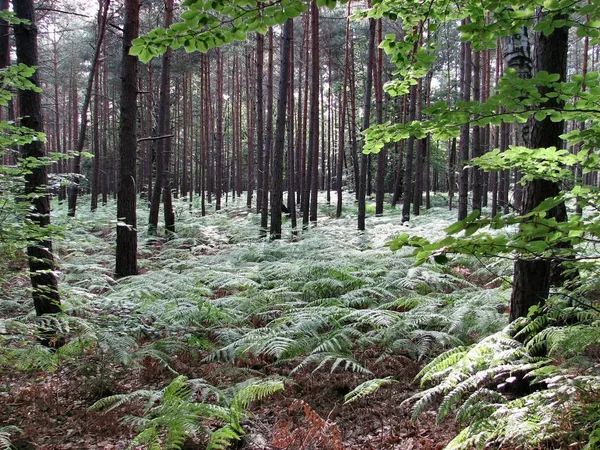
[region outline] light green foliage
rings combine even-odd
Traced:
[[[349,393],[344,396],[345,404],[350,403],[357,400],[365,397],[375,392],[380,389],[384,385],[396,382],[396,381],[390,378],[384,378],[382,379],[374,379],[368,380],[362,383],[355,388]]]
[[[281,1],[259,0],[185,0],[182,4],[184,10],[181,16],[181,21],[174,24],[169,29],[157,28],[146,35],[135,40],[130,53],[138,57],[143,62],[149,62],[152,58],[162,54],[170,47],[174,49],[184,48],[186,52],[206,52],[210,49],[219,47],[235,41],[246,41],[249,33],[254,32],[265,34],[269,27],[282,24],[289,18],[294,18],[307,11],[310,2],[303,0],[285,0]],[[317,5],[323,7],[334,8],[338,0],[317,0]]]
[[[395,251],[406,246],[413,247],[417,265],[432,259],[439,263],[446,263],[452,254],[467,254],[482,258],[503,255],[508,258],[546,258],[567,263],[582,260],[592,260],[598,257],[595,246],[600,240],[600,231],[598,207],[599,193],[598,188],[575,186],[557,196],[546,199],[526,215],[510,214],[491,217],[480,216],[480,211],[474,211],[465,218],[447,227],[445,237],[433,241],[411,233],[401,233],[387,244]],[[600,168],[597,155],[584,151],[574,155],[565,150],[545,149],[528,149],[521,147],[512,147],[504,152],[494,151],[473,160],[474,164],[489,170],[503,170],[509,168],[520,168],[524,182],[535,179],[544,179],[552,181],[573,180],[573,171],[568,167],[579,166],[584,173]],[[547,217],[548,212],[563,202],[570,204],[579,203],[583,209],[583,215],[571,214],[568,221],[562,223]]]
[[[17,147],[38,140],[45,141],[45,135],[17,125],[13,122],[4,120],[0,124],[0,159],[9,154],[15,162],[11,165],[0,165],[0,256],[4,258],[14,258],[26,245],[29,240],[40,240],[57,233],[59,229],[53,226],[43,229],[25,218],[28,212],[28,199],[41,195],[46,195],[43,191],[33,193],[28,196],[23,194],[26,174],[34,167],[51,164],[51,159],[19,158]],[[7,106],[16,90],[30,90],[41,91],[29,79],[36,69],[21,64],[0,69],[0,106]],[[2,273],[0,279],[8,274]]]
[[[438,401],[438,420],[444,417],[451,411],[455,411],[457,420],[466,427],[448,444],[447,449],[493,448],[561,448],[576,442],[582,447],[593,448],[600,418],[600,376],[587,355],[588,350],[597,346],[599,314],[554,300],[542,314],[518,322],[470,347],[460,347],[450,350],[431,361],[417,376],[423,385],[434,385],[406,400],[413,405],[413,415],[417,415]],[[589,360],[588,369],[582,372],[584,358]],[[554,358],[538,356],[546,354]],[[526,386],[534,386],[533,392]]]
[[[189,436],[199,432],[210,436],[207,450],[225,450],[235,441],[239,440],[244,433],[241,422],[247,415],[246,411],[251,402],[260,400],[284,388],[282,381],[274,379],[254,379],[224,391],[212,386],[200,379],[187,380],[186,377],[179,375],[168,386],[160,390],[140,390],[125,394],[114,395],[100,400],[90,407],[96,410],[112,410],[126,403],[145,401],[142,417],[126,416],[124,422],[134,424],[140,431],[127,448],[132,449],[139,445],[144,445],[148,448],[163,450],[179,450]],[[219,404],[196,402],[195,396],[214,396],[219,400]],[[212,433],[203,426],[206,421],[216,421],[223,425]]]
[[[21,431],[20,429],[14,426],[0,426],[0,450],[12,450],[14,447],[11,442],[11,436]]]

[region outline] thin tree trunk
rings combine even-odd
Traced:
[[[101,50],[106,28],[107,18],[110,0],[104,0],[104,4],[100,3],[98,14],[99,18],[98,27],[98,34],[95,48],[95,52],[89,74],[83,103],[81,113],[81,119],[79,133],[75,150],[73,171],[75,177],[69,191],[68,206],[68,215],[73,218],[76,213],[76,208],[79,186],[79,180],[81,168],[81,157],[80,155],[84,148],[87,124],[87,114],[92,94],[94,79],[97,74],[97,69],[100,59]]]
[[[264,68],[264,36],[257,34],[256,37],[256,108],[257,152],[258,171],[257,172],[257,214],[262,211],[263,196],[264,160],[263,151],[265,151],[264,136],[264,105],[263,90]],[[261,235],[266,234],[266,229],[262,229]]]
[[[377,157],[376,195],[376,209],[375,214],[379,216],[383,215],[383,211],[385,190],[385,183],[387,160],[387,152],[385,147],[382,148]],[[383,81],[382,77],[383,71],[383,49],[377,50],[377,68],[374,79],[375,83],[376,113],[376,118],[377,124],[383,124]],[[381,19],[378,19],[378,41],[381,42],[383,38],[382,30],[383,26]]]
[[[257,114],[255,107],[255,97],[253,94],[251,87],[252,72],[251,67],[251,53],[246,53],[246,69],[245,73],[246,79],[246,99],[247,121],[247,208],[252,209],[252,199],[254,191],[254,182],[256,177],[255,173],[254,138],[255,135],[254,118]]]
[[[288,75],[289,78],[288,87],[288,165],[287,169],[288,175],[288,207],[290,218],[293,237],[297,234],[297,218],[296,197],[295,192],[296,188],[296,172],[294,163],[295,159],[294,145],[295,141],[294,130],[294,116],[295,112],[294,101],[294,47],[293,42],[294,38],[293,23],[292,19],[290,26],[290,37],[291,41],[290,46],[289,66]]]
[[[342,211],[343,164],[345,156],[345,125],[347,105],[347,96],[349,72],[349,59],[350,47],[349,43],[350,37],[350,8],[351,2],[348,2],[347,11],[345,39],[344,73],[343,78],[340,109],[340,118],[338,142],[338,155],[336,175],[337,204],[336,209],[336,217],[341,217]]]
[[[413,165],[413,152],[415,140],[414,136],[411,135],[407,141],[403,189],[403,198],[402,223],[410,221],[410,209],[412,189]],[[409,108],[408,119],[409,123],[416,121],[416,116],[417,94],[418,90],[416,84],[410,87],[409,97]]]
[[[215,193],[216,199],[215,210],[221,210],[221,201],[223,186],[223,155],[224,151],[223,144],[223,123],[224,119],[223,110],[223,56],[220,48],[216,48],[216,64],[217,68],[216,75],[216,93],[217,97],[216,102],[216,134],[215,138],[216,174],[216,180]]]
[[[171,148],[171,137],[157,140],[156,153],[156,177],[151,202],[148,223],[148,234],[155,235],[158,231],[158,220],[161,196],[162,195],[164,206],[165,229],[167,234],[174,232],[174,216],[172,208],[170,188],[169,163]],[[158,136],[166,136],[170,134],[170,70],[172,51],[169,47],[162,58],[160,85],[160,89],[158,123]],[[173,7],[172,0],[167,0],[165,7],[165,26],[168,27],[172,22],[172,11]]]
[[[311,73],[311,109],[309,129],[309,152],[312,153],[311,178],[310,220],[313,224],[317,222],[318,188],[319,187],[318,172],[319,140],[319,86],[320,72],[319,49],[319,11],[315,0],[313,0],[311,8],[311,54],[312,58]]]
[[[272,176],[271,203],[271,220],[270,233],[272,239],[281,239],[282,232],[281,228],[283,195],[283,174],[284,146],[288,86],[289,82],[289,70],[292,29],[293,19],[287,19],[283,26],[279,84],[274,149],[273,155]]]
[[[266,236],[268,228],[269,199],[270,183],[270,162],[273,144],[273,54],[274,50],[273,39],[273,31],[270,27],[268,34],[268,43],[267,88],[267,96],[266,131],[265,129],[266,139],[263,154],[263,180],[261,218],[261,232]]]
[[[375,19],[371,18],[369,20],[368,51],[366,70],[366,78],[364,104],[363,131],[370,127],[371,97],[372,91],[373,75],[375,64],[375,43],[376,23]],[[368,155],[361,152],[361,165],[359,189],[358,208],[358,230],[365,231],[366,207],[367,175],[368,165]]]
[[[472,168],[472,175],[473,182],[472,193],[473,198],[472,205],[472,209],[481,212],[483,200],[483,170],[478,168]],[[477,102],[481,102],[481,79],[480,75],[481,71],[481,52],[477,51],[473,55],[473,62],[472,66],[473,76],[472,82],[473,88],[473,100]],[[481,137],[482,132],[481,127],[475,125],[472,130],[472,140],[471,153],[473,158],[483,155]]]
[[[458,196],[458,212],[457,217],[459,221],[466,218],[468,209],[469,171],[465,166],[469,157],[469,148],[470,126],[467,124],[463,124],[460,130],[460,138],[458,160],[459,177]],[[460,72],[461,88],[461,100],[467,102],[470,100],[471,81],[471,47],[469,42],[463,42],[461,45],[461,68]],[[467,22],[463,20],[463,25]]]

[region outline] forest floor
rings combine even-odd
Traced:
[[[11,262],[11,274],[2,279],[6,306],[0,309],[0,328],[4,327],[6,349],[0,356],[0,427],[15,426],[22,431],[10,434],[14,447],[21,450],[126,449],[137,432],[132,424],[121,423],[125,413],[141,413],[141,405],[131,404],[107,412],[89,410],[90,405],[106,396],[143,389],[163,389],[178,372],[191,379],[200,378],[215,386],[233,385],[250,377],[279,377],[285,380],[285,389],[250,405],[248,417],[242,422],[246,435],[232,449],[330,450],[389,449],[418,450],[442,449],[459,430],[451,417],[437,424],[434,412],[426,412],[412,421],[410,406],[400,404],[420,389],[414,378],[425,362],[448,344],[435,345],[420,353],[403,348],[386,354],[377,342],[352,349],[350,359],[362,370],[329,370],[330,365],[305,364],[301,356],[278,360],[265,352],[250,352],[229,362],[207,358],[215,349],[203,341],[196,347],[182,347],[171,353],[168,365],[148,353],[127,364],[112,356],[110,347],[101,345],[100,337],[95,345],[82,345],[79,354],[60,353],[44,356],[33,351],[31,334],[18,338],[10,334],[9,320],[32,320],[24,261]],[[141,286],[142,294],[119,290],[122,283],[112,279],[113,209],[67,223],[60,209],[54,223],[65,224],[64,238],[56,243],[65,301],[73,316],[96,324],[117,323],[121,330],[138,327],[136,348],[145,348],[159,334],[162,339],[172,332],[190,342],[189,326],[158,327],[152,314],[146,308],[151,299],[168,297],[175,288],[165,282],[165,291],[154,292],[148,279],[203,273],[203,289],[210,289],[207,299],[218,307],[230,299],[235,303],[243,291],[251,304],[264,285],[275,291],[278,282],[273,274],[283,255],[303,238],[283,240],[276,249],[257,239],[256,216],[239,207],[220,213],[202,225],[197,216],[179,208],[178,217],[188,229],[173,245],[156,238],[140,243]],[[353,229],[355,219],[349,212],[343,224],[328,216],[331,210],[322,210],[323,222],[315,229],[329,237],[307,244],[305,260],[327,268],[326,253],[333,252],[331,266],[352,278],[355,286],[364,286],[367,279],[371,290],[383,291],[378,278],[393,277],[400,260],[384,247],[385,241],[403,229],[396,214],[367,222],[371,228],[367,239]],[[413,289],[428,302],[440,303],[439,295],[451,296],[465,285],[471,293],[495,284],[490,277],[460,265],[434,278],[428,271],[416,276],[408,264],[406,270],[414,280],[402,289]],[[343,397],[367,379],[388,377],[396,381],[367,396],[347,404]],[[452,221],[452,214],[441,209],[414,223],[414,230],[438,233]],[[506,298],[501,292],[484,309],[499,313],[490,329],[498,328],[506,317],[504,309],[497,306]],[[183,449],[203,449],[206,445],[206,435],[191,433]],[[225,271],[232,277],[224,281],[212,272],[225,261],[237,261]],[[257,329],[265,319],[255,311],[247,316]],[[261,285],[245,288],[256,274],[262,274]],[[304,296],[313,281],[299,281]],[[209,420],[204,425],[208,430],[218,428],[218,422]],[[464,329],[461,335],[476,339],[473,329]],[[404,311],[396,299],[391,311]],[[342,287],[343,297],[358,292]],[[209,340],[216,335],[212,330],[203,335]],[[335,294],[329,291],[319,296],[328,299]],[[241,311],[248,307],[239,299]],[[282,277],[295,278],[295,271]],[[342,250],[332,249],[336,241]],[[456,300],[442,300],[452,305]],[[298,259],[301,252],[289,257]],[[271,275],[272,285],[265,283]],[[456,289],[447,287],[451,281]]]
[[[390,376],[399,382],[384,387],[367,398],[344,406],[344,395],[365,378],[346,372],[332,373],[323,370],[314,374],[307,370],[294,376],[284,391],[252,406],[250,418],[243,423],[247,433],[236,448],[251,450],[283,449],[292,450],[346,450],[374,449],[425,450],[442,449],[457,432],[457,428],[451,418],[436,425],[435,413],[426,413],[415,421],[411,420],[409,407],[400,407],[400,403],[419,389],[413,380],[420,365],[404,356],[377,362],[376,376]],[[150,360],[139,370],[134,373],[113,367],[107,369],[111,384],[98,393],[100,381],[86,375],[86,362],[81,360],[76,364],[68,364],[52,375],[40,373],[29,376],[22,374],[3,374],[1,380],[5,388],[1,396],[0,423],[18,426],[24,432],[13,440],[15,447],[22,450],[110,449],[115,450],[125,449],[135,434],[132,427],[119,424],[122,412],[98,412],[88,410],[89,405],[102,396],[118,392],[128,392],[142,388],[159,388],[168,384],[172,374]],[[225,371],[214,364],[201,364],[197,361],[181,361],[178,370],[191,376],[223,382],[215,373]],[[205,441],[191,438],[183,448],[188,450],[205,448]],[[375,364],[375,357],[368,363]],[[256,360],[253,367],[261,364]]]

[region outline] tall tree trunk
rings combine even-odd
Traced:
[[[261,232],[266,236],[268,225],[270,176],[270,162],[273,144],[273,54],[274,50],[273,39],[273,31],[270,27],[268,34],[268,43],[267,88],[267,108],[265,130],[266,139],[263,154],[262,153],[263,161],[262,198],[261,221]]]
[[[336,217],[341,217],[342,211],[343,164],[345,156],[345,125],[347,105],[348,102],[347,97],[349,72],[350,40],[350,8],[351,2],[348,2],[346,24],[345,41],[344,73],[343,78],[340,109],[340,119],[338,141],[338,156],[336,174],[337,206],[336,207]]]
[[[223,124],[224,119],[223,108],[223,56],[220,48],[216,48],[216,79],[216,93],[217,97],[216,102],[216,134],[215,138],[216,174],[216,180],[215,193],[216,199],[215,210],[217,211],[221,209],[221,201],[223,186],[223,159],[224,147],[223,143],[224,139]]]
[[[60,298],[52,251],[52,242],[48,237],[41,240],[32,240],[28,242],[27,251],[34,306],[37,315],[60,313]],[[26,20],[29,24],[14,25],[14,30],[17,58],[17,63],[33,67],[38,67],[37,28],[35,18],[33,0],[15,0],[13,4],[14,12],[18,18]],[[43,163],[36,167],[32,167],[25,175],[25,186],[24,193],[31,203],[31,207],[26,219],[41,228],[42,232],[50,223],[50,198],[47,193],[47,178],[46,167]],[[40,93],[33,90],[18,90],[18,97],[20,125],[38,132],[43,132],[43,119]],[[22,147],[22,157],[39,160],[45,156],[44,146],[42,140],[35,140]],[[36,70],[30,79],[33,84],[40,86],[39,74]],[[47,340],[42,340],[45,344],[53,346],[57,344]]]
[[[550,259],[520,259],[515,262],[514,271],[513,287],[511,297],[510,321],[527,315],[530,307],[542,303],[548,298],[552,272],[552,265]],[[557,28],[548,36],[537,32],[535,36],[535,69],[536,73],[543,71],[559,74],[561,83],[566,80],[566,76],[568,45],[568,26]],[[529,143],[531,148],[562,147],[562,140],[560,136],[563,132],[564,125],[562,121],[554,122],[547,116],[544,120],[533,122]],[[533,180],[526,185],[523,193],[522,214],[530,212],[545,199],[558,195],[560,189],[558,183],[545,180]],[[554,217],[558,222],[567,220],[565,204],[561,204],[549,211],[548,217]],[[544,102],[543,107],[560,109],[565,105],[562,101],[553,97]],[[545,96],[549,89],[540,87],[540,95]],[[557,19],[563,18],[558,15]]]
[[[413,199],[413,213],[415,216],[420,215],[420,207],[422,203],[423,185],[423,167],[424,145],[424,139],[418,139],[416,142],[415,169]],[[423,99],[422,91],[423,85],[422,79],[419,79],[417,83],[416,98],[417,96],[416,105],[416,120],[420,121],[422,119]]]
[[[287,100],[287,95],[289,80],[289,73],[292,25],[294,19],[287,19],[283,26],[280,71],[280,77],[279,81],[276,124],[272,171],[271,206],[271,220],[270,233],[272,239],[281,239],[282,232],[281,228],[282,216],[283,190],[283,174],[284,146],[286,116]]]
[[[254,159],[255,161],[254,141],[255,131],[254,122],[254,118],[257,114],[255,107],[255,97],[251,89],[252,77],[251,53],[250,52],[246,54],[246,69],[245,73],[246,79],[246,99],[247,121],[247,208],[251,210],[255,183],[254,182],[256,177]]]
[[[385,190],[385,183],[387,160],[387,152],[385,147],[382,148],[377,157],[376,195],[376,209],[375,213],[379,216],[383,215],[383,210]],[[383,124],[383,118],[383,49],[377,50],[377,69],[375,72],[375,87],[376,109],[376,116],[377,124]],[[383,38],[382,31],[382,20],[378,18],[378,41],[381,42]]]
[[[99,88],[100,82],[99,77],[96,77],[94,84],[94,93],[93,116],[92,120],[93,128],[93,147],[94,153],[93,168],[91,184],[91,211],[96,211],[98,204],[98,197],[100,181],[100,162],[101,158],[100,145],[99,108],[100,97],[99,94]]]
[[[117,217],[118,221],[117,230],[116,267],[115,272],[117,277],[123,277],[137,274],[137,231],[136,208],[136,151],[137,147],[136,136],[137,90],[138,61],[136,57],[129,54],[133,39],[137,38],[139,29],[139,16],[140,0],[125,0],[125,18],[123,32],[123,57],[121,67],[121,96],[120,107],[119,152],[120,158],[119,177],[120,181],[117,199]]]
[[[415,140],[414,136],[411,135],[407,141],[407,145],[405,163],[404,181],[403,186],[403,198],[402,223],[410,221],[410,209],[412,189],[413,167],[413,152]],[[418,90],[416,85],[412,85],[410,88],[409,97],[409,106],[408,119],[409,123],[414,122],[416,119],[417,94]]]
[[[459,177],[458,196],[458,221],[466,218],[468,210],[469,172],[465,166],[469,157],[469,150],[470,126],[467,124],[461,125],[458,160]],[[460,71],[461,89],[461,100],[467,102],[470,100],[471,81],[471,66],[472,54],[470,42],[463,42],[461,45],[461,67]],[[466,24],[465,20],[461,23]]]
[[[167,137],[170,133],[170,69],[172,53],[171,48],[168,48],[162,58],[160,82],[160,87],[158,111],[158,135],[159,139],[155,142],[156,148],[156,176],[154,184],[150,207],[148,223],[148,234],[155,235],[158,231],[158,219],[160,207],[161,195],[162,195],[164,206],[165,228],[166,232],[174,232],[174,220],[170,218],[173,217],[170,190],[169,163],[171,148],[171,138]],[[165,7],[165,26],[169,27],[172,21],[172,11],[173,7],[172,0],[167,0]]]
[[[363,131],[370,127],[371,98],[372,90],[373,75],[375,63],[375,41],[376,23],[375,19],[371,18],[369,20],[368,51],[366,70],[366,77],[364,105]],[[368,155],[361,152],[361,165],[359,189],[358,208],[358,230],[365,231],[366,207],[367,175],[368,165]]]
[[[483,170],[478,168],[472,168],[472,177],[473,181],[472,194],[473,198],[472,205],[473,210],[481,211],[483,203]],[[477,102],[481,102],[481,51],[476,51],[473,55],[473,62],[472,66],[473,76],[473,100]],[[481,156],[483,154],[482,147],[482,130],[480,126],[474,125],[472,132],[472,140],[471,153],[473,158]]]
[[[294,100],[294,44],[293,46],[294,39],[293,20],[290,25],[290,48],[288,76],[289,77],[288,86],[288,150],[288,164],[287,168],[288,178],[288,207],[290,218],[293,237],[297,234],[297,218],[296,197],[295,192],[297,188],[296,183],[295,155],[294,146],[295,142],[294,127],[294,117],[295,111]]]
[[[100,3],[98,14],[99,18],[98,25],[98,34],[95,48],[95,52],[89,74],[84,98],[84,102],[82,106],[80,128],[75,151],[73,172],[75,177],[69,191],[68,204],[68,215],[73,218],[76,213],[76,208],[79,186],[79,182],[81,167],[81,153],[84,147],[87,125],[87,114],[91,98],[94,80],[97,74],[97,69],[100,59],[101,50],[106,28],[107,18],[110,0],[104,0],[104,4]]]
[[[311,70],[311,110],[309,128],[309,151],[312,155],[311,176],[310,221],[316,224],[317,220],[318,190],[319,186],[318,173],[319,141],[319,81],[320,77],[319,44],[319,11],[316,0],[313,0],[311,7],[311,55],[312,59]]]
[[[263,92],[264,70],[264,36],[258,33],[256,36],[256,108],[257,152],[256,150],[258,164],[257,173],[257,213],[260,213],[262,209],[263,197],[264,158],[263,155],[265,145],[264,142],[264,103]],[[263,229],[261,235],[267,232]]]

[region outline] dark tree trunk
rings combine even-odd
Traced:
[[[137,79],[138,69],[137,57],[129,55],[132,40],[138,37],[140,0],[125,0],[125,16],[123,38],[123,56],[121,68],[121,96],[120,107],[119,152],[120,158],[119,177],[120,181],[117,199],[117,217],[118,221],[117,230],[116,266],[115,272],[117,277],[123,277],[137,274],[137,231],[136,208],[136,146]]]
[[[369,18],[368,54],[367,58],[365,91],[364,106],[363,131],[370,127],[371,98],[374,66],[375,62],[375,42],[376,22],[374,18]],[[366,209],[367,173],[368,167],[368,155],[361,152],[361,164],[359,190],[358,205],[358,230],[365,231]]]
[[[311,49],[312,53],[311,76],[311,108],[309,128],[309,151],[312,155],[311,175],[310,222],[317,223],[318,190],[319,185],[318,174],[319,140],[319,76],[320,72],[319,49],[319,10],[315,0],[313,0],[311,8]]]
[[[54,269],[54,261],[52,251],[52,243],[50,239],[32,241],[28,243],[27,249],[33,300],[37,316],[45,314],[54,314],[61,312],[57,278]],[[38,66],[37,26],[36,26],[33,0],[17,0],[12,2],[16,17],[29,21],[28,25],[22,24],[14,26],[17,62],[31,67]],[[50,199],[46,192],[47,186],[46,165],[41,164],[36,167],[32,167],[25,177],[24,195],[30,198],[31,206],[27,219],[42,229],[47,228],[50,223]],[[20,125],[38,132],[43,132],[43,120],[40,93],[32,90],[18,90],[19,113],[21,118]],[[38,159],[46,156],[42,140],[35,140],[22,147],[22,157]],[[29,80],[37,86],[41,85],[37,70]],[[50,338],[42,341],[47,345],[57,346]]]
[[[423,167],[424,145],[424,139],[417,139],[416,146],[414,183],[413,204],[413,214],[416,216],[420,215],[420,207],[422,203],[423,185]],[[416,118],[419,122],[422,118],[423,101],[422,88],[423,86],[422,79],[418,79],[417,90]]]
[[[283,174],[284,146],[287,100],[287,95],[289,80],[289,69],[292,27],[293,19],[288,19],[284,25],[282,35],[282,42],[279,85],[278,92],[277,112],[273,158],[272,173],[271,204],[271,220],[270,233],[272,239],[281,239],[282,232],[281,227],[282,217],[283,187]]]
[[[350,34],[350,2],[347,8],[347,13],[345,41],[344,73],[343,78],[340,111],[340,119],[338,139],[338,156],[336,174],[337,206],[336,207],[336,217],[341,217],[342,211],[342,192],[343,170],[343,164],[345,156],[345,133],[347,102],[347,93],[348,89],[350,45],[349,46]]]
[[[105,0],[104,4],[100,3],[98,15],[99,16],[98,29],[98,34],[96,42],[95,52],[89,74],[84,98],[84,102],[82,106],[80,127],[75,150],[73,173],[75,177],[69,191],[68,200],[68,215],[73,218],[76,213],[76,208],[79,186],[79,176],[81,169],[81,158],[80,154],[83,150],[85,142],[87,123],[87,114],[91,98],[94,80],[97,74],[97,69],[100,59],[100,55],[105,32],[108,12],[110,0]]]
[[[383,215],[384,198],[385,190],[385,183],[387,160],[386,147],[382,148],[377,157],[376,193],[376,209],[375,214],[379,216]],[[377,69],[375,72],[375,87],[376,109],[376,116],[377,124],[383,124],[383,49],[377,50]],[[382,42],[382,20],[378,18],[378,41]]]
[[[165,226],[166,234],[174,232],[174,217],[171,199],[169,163],[171,150],[171,138],[159,139],[156,143],[156,176],[151,201],[148,224],[148,233],[152,235],[156,234],[158,230],[158,219],[160,206],[161,194],[163,199]],[[161,68],[159,108],[158,119],[158,136],[166,136],[170,134],[170,70],[172,51],[169,47],[163,56]],[[172,21],[172,0],[168,0],[165,6],[165,26],[169,26]]]
[[[466,218],[468,210],[469,172],[465,166],[469,157],[469,148],[470,126],[467,124],[463,124],[460,130],[460,138],[458,160],[459,177],[458,196],[458,211],[457,215],[458,221]],[[461,67],[460,74],[461,86],[461,100],[466,102],[470,100],[471,80],[471,47],[469,42],[463,42],[461,45]]]
[[[251,87],[252,72],[251,67],[251,53],[246,53],[246,69],[245,73],[246,79],[246,98],[247,120],[247,208],[252,209],[252,200],[255,183],[255,166],[254,162],[255,158],[254,153],[254,138],[255,132],[253,120],[257,113],[255,109],[254,97]]]
[[[473,182],[472,191],[472,195],[473,199],[472,204],[472,209],[480,212],[483,204],[483,171],[478,168],[472,168],[472,175]],[[477,51],[473,55],[473,62],[472,66],[473,74],[473,100],[477,102],[481,102],[481,79],[480,75],[481,67],[481,52]],[[481,156],[483,154],[481,141],[482,129],[478,126],[474,126],[472,132],[472,142],[471,153],[473,158]]]
[[[403,198],[402,219],[402,223],[410,221],[410,209],[412,189],[413,167],[413,152],[415,140],[415,137],[411,135],[407,141],[407,146],[405,162],[405,167],[403,185]],[[409,123],[416,121],[417,90],[418,91],[416,84],[410,87],[409,98],[409,108],[408,119]]]
[[[457,161],[457,157],[456,153],[457,149],[457,139],[453,138],[450,144],[448,160],[448,202],[449,210],[453,210],[453,204],[455,189],[455,174]]]
[[[265,130],[266,139],[263,154],[262,152],[263,164],[262,195],[261,222],[261,234],[266,236],[268,229],[269,198],[270,184],[270,166],[271,152],[273,145],[273,54],[274,50],[273,39],[273,31],[270,27],[268,34],[268,47],[267,70],[267,106]]]
[[[264,149],[264,108],[263,89],[264,67],[264,36],[258,33],[256,36],[256,119],[257,141],[257,147],[256,152],[258,165],[257,170],[257,213],[260,213],[262,209],[263,195],[264,159],[263,155]],[[261,234],[267,233],[264,229]]]
[[[531,260],[519,259],[515,262],[513,286],[511,298],[510,320],[527,315],[530,307],[544,302],[548,298],[552,272],[552,265],[549,259],[537,259]],[[566,80],[567,55],[568,51],[568,27],[557,28],[548,36],[538,32],[535,37],[535,73],[542,71],[559,74],[562,83]],[[560,136],[563,132],[564,122],[553,122],[548,116],[545,120],[533,122],[530,137],[530,148],[562,147],[562,141]],[[534,180],[526,185],[523,194],[523,200],[521,213],[525,214],[531,211],[545,199],[558,195],[560,189],[558,183],[545,180]],[[549,212],[548,217],[554,217],[558,222],[567,220],[565,204],[561,204]],[[543,107],[560,109],[563,105],[559,99],[549,98]],[[547,92],[547,88],[541,88],[540,93],[544,96]]]
[[[296,185],[295,153],[294,148],[295,139],[294,130],[294,113],[295,109],[294,102],[294,49],[293,40],[294,34],[292,21],[290,27],[290,50],[288,75],[289,79],[288,86],[288,149],[288,165],[287,169],[289,182],[288,189],[288,206],[290,217],[292,232],[294,236],[297,234],[297,218],[296,197],[295,193]]]
[[[215,143],[216,169],[216,176],[215,197],[216,195],[215,210],[217,211],[221,209],[221,201],[223,186],[223,155],[224,151],[223,140],[223,123],[224,119],[223,108],[223,58],[221,49],[217,48],[216,51],[216,63],[217,67],[216,74],[216,93],[217,97],[216,102],[216,130]]]

